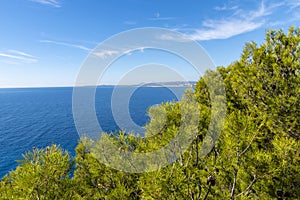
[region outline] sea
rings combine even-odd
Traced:
[[[75,149],[80,138],[75,125],[72,108],[73,87],[59,87],[57,88],[28,88],[0,89],[0,178],[6,175],[9,171],[14,170],[25,153],[32,150],[32,148],[44,148],[54,143],[58,145],[69,152],[71,156],[75,156]],[[139,135],[143,135],[143,128],[150,120],[147,114],[149,107],[165,102],[179,101],[187,87],[175,87],[171,88],[161,87],[142,87],[124,86],[117,89],[113,86],[100,86],[96,88],[95,97],[95,113],[102,130],[108,133],[114,133],[120,130],[124,130],[128,132],[138,132]],[[119,123],[114,119],[128,119],[129,116],[134,127],[120,127]],[[113,95],[117,92],[124,94],[128,93],[130,98],[125,99],[118,95]]]

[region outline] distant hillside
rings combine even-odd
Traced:
[[[161,82],[147,83],[139,84],[139,86],[148,87],[185,87],[197,85],[195,84],[198,82],[194,81],[173,81],[171,82]]]

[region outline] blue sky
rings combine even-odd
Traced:
[[[287,31],[290,25],[299,26],[300,18],[300,0],[266,0],[262,1],[250,0],[239,1],[235,0],[187,0],[183,1],[175,0],[80,0],[73,1],[68,0],[1,0],[0,5],[0,87],[37,87],[60,86],[73,86],[81,66],[86,58],[99,43],[120,32],[136,28],[151,27],[166,28],[177,31],[196,41],[203,46],[216,65],[227,65],[238,59],[245,43],[251,41],[263,43],[265,31],[269,29],[277,29],[281,28]],[[180,68],[179,64],[185,65],[168,55],[160,54],[154,56],[152,51],[141,51],[137,53],[142,55],[131,56],[129,60],[140,59],[138,63],[149,62],[147,56],[152,58],[151,62],[157,62],[164,60],[163,64],[170,65]],[[105,77],[101,82],[105,84],[114,84],[118,76],[118,67]],[[189,79],[193,80],[198,78],[192,71],[186,70],[190,74]],[[125,57],[123,63],[118,61],[115,65],[129,65]]]

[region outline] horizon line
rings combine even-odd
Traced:
[[[90,85],[81,85],[83,86],[67,85],[49,86],[12,86],[4,87],[0,86],[0,89],[33,89],[52,88],[66,88],[85,87],[99,87],[103,86],[105,87],[126,86],[130,86],[149,87],[164,87],[166,86],[160,84],[165,84],[167,85],[171,83],[175,83],[177,82],[182,84],[185,83],[189,83],[189,84],[185,86],[192,85],[193,85],[199,81],[167,81],[165,82],[152,82],[148,83],[130,84],[122,84],[124,85],[118,84],[108,84]],[[179,86],[178,87],[185,87],[181,85]],[[176,87],[176,86],[176,85],[173,85],[173,87]],[[154,86],[154,84],[158,84],[156,85]],[[150,85],[153,84],[152,86]]]

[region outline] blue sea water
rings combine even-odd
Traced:
[[[75,149],[78,143],[79,137],[74,123],[72,111],[72,96],[73,88],[37,88],[15,89],[0,89],[0,178],[10,171],[15,169],[18,163],[16,161],[22,159],[22,154],[30,150],[34,147],[42,148],[50,145],[53,143],[58,144],[64,149],[68,150],[75,157]],[[178,93],[181,97],[186,88],[174,88],[170,89],[161,87],[138,87],[131,96],[128,104],[121,98],[116,100],[114,106],[119,106],[121,112],[114,112],[115,115],[121,115],[117,117],[122,119],[122,115],[126,118],[124,110],[124,106],[128,107],[130,116],[133,122],[139,126],[144,126],[149,120],[147,114],[147,110],[150,106],[164,102],[171,101],[177,101]],[[114,87],[98,87],[96,91],[95,100],[95,108],[98,120],[103,131],[109,132],[115,132],[125,127],[119,127],[117,122],[114,119],[111,103]],[[120,91],[124,92],[131,91],[131,87],[123,87]],[[126,131],[138,131],[132,130],[126,126]],[[176,91],[177,96],[172,92]]]

